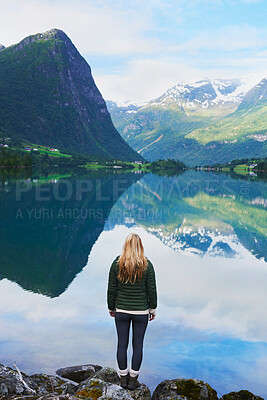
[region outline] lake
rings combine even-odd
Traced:
[[[156,319],[150,322],[146,333],[143,362],[140,379],[153,390],[160,381],[179,377],[200,379],[209,383],[220,396],[231,391],[246,389],[267,399],[267,321],[266,316],[267,294],[267,255],[266,182],[257,178],[202,171],[188,171],[172,176],[113,171],[69,172],[20,172],[14,175],[1,171],[0,197],[1,201],[0,220],[0,363],[11,366],[16,363],[21,370],[29,374],[37,372],[54,373],[58,367],[89,363],[115,367],[116,337],[114,319],[109,316],[106,303],[108,271],[113,260],[120,253],[126,236],[133,231],[141,236],[146,254],[153,263],[156,273],[159,300]]]

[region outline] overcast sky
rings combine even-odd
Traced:
[[[105,99],[110,99],[121,102],[129,101],[140,102],[150,100],[159,96],[166,90],[181,81],[206,77],[252,77],[256,81],[267,75],[267,0],[261,0],[92,0],[78,0],[74,1],[64,0],[0,0],[1,23],[0,28],[0,43],[6,46],[16,43],[29,35],[55,28],[63,29],[91,66],[95,81]]]

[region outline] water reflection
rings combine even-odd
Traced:
[[[267,399],[267,387],[265,374],[267,362],[267,325],[265,316],[267,299],[266,236],[266,201],[264,182],[235,180],[228,176],[187,171],[176,177],[146,175],[137,177],[133,174],[119,175],[95,175],[66,178],[75,189],[68,200],[58,201],[51,191],[56,182],[43,185],[47,191],[41,195],[51,195],[45,206],[55,211],[70,209],[69,218],[15,219],[17,209],[40,208],[43,203],[33,195],[34,187],[21,194],[21,200],[16,201],[14,183],[6,185],[10,190],[1,194],[2,207],[1,211],[1,277],[0,288],[0,346],[1,362],[7,364],[15,362],[29,374],[38,371],[52,373],[59,367],[89,362],[116,367],[115,358],[115,334],[114,321],[107,313],[106,299],[107,277],[111,261],[120,253],[126,235],[134,230],[141,235],[148,256],[156,268],[159,297],[158,315],[147,330],[142,380],[153,389],[161,380],[178,377],[197,378],[209,382],[220,395],[234,390],[247,389]],[[73,211],[75,209],[103,209],[103,218],[75,218]],[[77,179],[90,179],[93,188],[81,194],[82,200],[77,199]],[[66,195],[66,184],[57,192],[62,197]],[[21,287],[41,292],[49,296],[25,291]],[[101,191],[97,193],[99,178],[101,182]]]
[[[99,174],[91,173],[85,175],[73,176],[65,174],[36,177],[26,179],[6,181],[0,192],[0,232],[1,236],[0,247],[0,278],[7,278],[20,284],[23,288],[52,297],[58,296],[65,291],[69,284],[86,264],[90,252],[93,245],[102,231],[111,208],[123,191],[139,178],[134,174]],[[118,183],[123,182],[124,186],[119,188]]]
[[[159,177],[151,175],[145,176],[128,190],[119,200],[113,208],[109,218],[109,227],[119,224],[138,224],[161,239],[167,245],[176,250],[203,255],[207,253],[214,256],[236,257],[239,242],[258,258],[267,258],[267,249],[266,245],[267,229],[266,209],[267,205],[266,194],[266,188],[263,182],[253,181],[236,181],[226,175],[201,172],[186,171],[183,175],[176,177]]]

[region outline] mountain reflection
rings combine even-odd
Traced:
[[[0,278],[6,278],[17,283],[25,289],[52,297],[57,297],[64,291],[86,264],[92,248],[103,230],[112,230],[117,224],[129,227],[139,226],[157,237],[166,245],[176,251],[202,256],[206,254],[215,257],[233,258],[240,256],[240,244],[258,258],[267,259],[266,232],[266,206],[264,182],[233,179],[229,175],[191,171],[175,176],[144,175],[129,173],[92,172],[73,176],[67,174],[33,177],[27,179],[3,180],[0,192],[1,207],[0,212]]]
[[[48,178],[43,177],[6,181],[2,181],[0,196],[1,205],[0,212],[0,279],[6,278],[17,283],[25,289],[52,297],[58,296],[65,291],[68,286],[86,264],[92,247],[102,231],[111,208],[123,191],[141,176],[130,173],[110,174],[102,173],[88,173],[84,175],[75,176],[61,175]]]
[[[254,255],[258,258],[267,259],[267,253],[266,238],[267,234],[266,219],[266,204],[264,182],[232,179],[229,175],[190,171],[186,171],[183,175],[174,177],[147,175],[131,187],[118,201],[114,206],[107,222],[109,229],[117,224],[124,224],[131,226],[137,224],[158,237],[167,245],[175,250],[203,255],[207,253],[212,256],[235,257],[238,253],[238,243],[240,243]]]

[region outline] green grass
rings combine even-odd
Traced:
[[[148,170],[150,166],[150,162],[149,164],[137,164],[130,162],[118,161],[114,163],[106,162],[108,163],[94,163],[90,162],[83,165],[80,165],[89,169],[101,169],[105,168],[122,169],[129,169],[133,171],[136,170]]]
[[[46,147],[48,146],[44,146],[33,144],[32,147],[34,148],[38,148],[38,152],[39,150],[40,154],[44,154],[46,153],[51,156],[58,157],[73,157],[70,154],[62,153],[60,150],[55,152],[54,151],[46,150]]]
[[[198,129],[186,134],[186,138],[194,139],[203,145],[213,141],[225,141],[234,142],[235,140],[239,141],[246,138],[250,135],[256,135],[260,136],[266,134],[267,130],[267,105],[265,104],[254,106],[251,110],[246,110],[238,111],[224,118],[216,124],[204,128]]]
[[[58,157],[72,157],[71,155],[63,153],[60,151],[56,151],[56,152],[48,150],[45,149],[49,146],[44,146],[33,144],[28,144],[28,143],[21,146],[17,146],[9,147],[10,149],[15,150],[20,150],[26,153],[32,154],[31,153],[33,152],[30,152],[24,149],[24,147],[38,148],[38,151],[33,151],[34,154],[38,154],[39,151],[40,154],[46,154],[46,152],[49,156]]]

